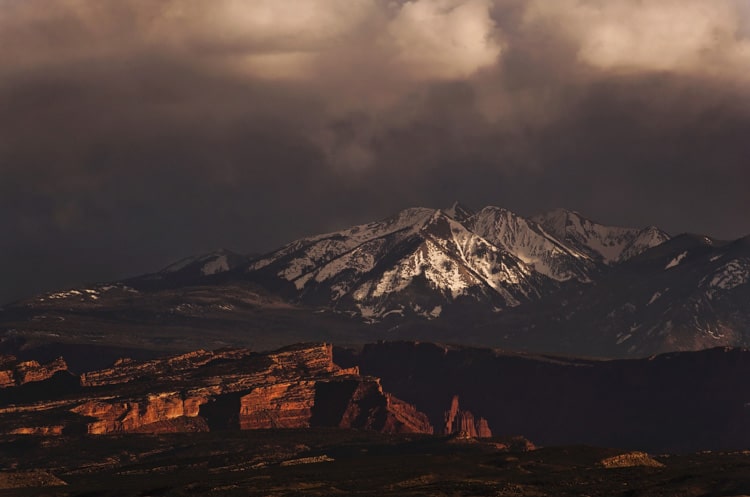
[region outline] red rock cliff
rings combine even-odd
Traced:
[[[5,388],[23,385],[27,383],[43,381],[50,378],[56,373],[60,371],[66,371],[68,367],[62,356],[46,364],[41,364],[36,361],[31,361],[17,362],[13,356],[4,356],[0,362],[0,388]]]
[[[432,433],[427,417],[412,406],[384,392],[377,378],[361,376],[357,368],[342,369],[333,363],[331,345],[315,344],[288,347],[268,354],[257,354],[243,348],[213,352],[199,351],[163,359],[143,362],[120,360],[111,368],[86,374],[79,379],[82,387],[74,396],[54,403],[10,407],[0,411],[0,417],[37,412],[49,423],[50,419],[69,419],[71,412],[90,435],[123,432],[156,432],[219,429],[298,428],[316,426],[371,429],[386,432],[409,432]],[[28,423],[13,428],[27,433],[35,430]]]

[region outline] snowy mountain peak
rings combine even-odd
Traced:
[[[594,265],[589,256],[579,251],[567,247],[554,237],[547,233],[538,225],[506,209],[490,206],[483,209],[469,219],[466,224],[473,231],[497,246],[511,253],[538,272],[558,281],[573,279],[581,281],[589,281],[589,274],[593,269]]]
[[[334,232],[301,239],[250,263],[245,269],[248,276],[284,289],[292,300],[313,304],[326,303],[339,312],[352,313],[369,320],[380,320],[392,314],[416,314],[431,318],[439,314],[436,310],[459,301],[477,301],[492,310],[498,311],[536,300],[566,281],[589,282],[602,271],[604,262],[618,261],[623,253],[636,253],[660,241],[662,233],[655,229],[635,230],[598,225],[574,212],[559,209],[536,222],[501,207],[487,206],[476,213],[456,202],[449,209],[409,208],[385,219]]]
[[[246,272],[261,278],[278,279],[292,284],[297,300],[308,302],[331,302],[339,312],[352,312],[370,320],[380,320],[392,314],[416,314],[431,318],[436,317],[444,306],[462,298],[484,302],[490,310],[517,306],[521,303],[539,298],[545,285],[554,284],[505,248],[496,246],[455,218],[463,209],[448,211],[418,208],[405,210],[390,218],[341,231],[297,241],[250,264]]]
[[[582,216],[577,212],[564,209],[557,209],[531,218],[549,233],[568,246],[588,255],[594,259],[610,264],[623,261],[641,253],[647,249],[660,244],[669,239],[669,235],[657,228],[652,226],[643,229],[608,226],[597,223]]]

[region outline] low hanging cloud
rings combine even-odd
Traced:
[[[442,206],[458,198],[472,205],[499,204],[527,214],[558,206],[571,207],[607,223],[658,224],[670,231],[701,231],[728,238],[749,234],[747,194],[750,116],[750,4],[745,0],[584,0],[119,0],[0,0],[0,224],[6,228],[0,242],[0,272],[5,276],[0,301],[58,286],[125,276],[156,268],[180,257],[223,246],[242,251],[264,251],[298,237],[380,217],[411,205]]]

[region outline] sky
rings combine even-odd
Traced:
[[[671,233],[694,232],[732,240],[750,232],[750,0],[63,0],[0,0],[0,303],[52,289],[151,272],[183,257],[223,247],[247,254],[268,251],[296,238],[382,218],[410,206],[449,207],[455,199],[474,208],[495,204],[528,216],[562,206],[604,223],[631,226],[656,225]]]

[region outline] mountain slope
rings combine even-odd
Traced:
[[[467,298],[501,309],[516,306],[523,302],[538,299],[552,282],[531,268],[512,253],[495,246],[440,210],[410,209],[383,221],[293,243],[251,264],[248,269],[248,277],[265,281],[276,279],[290,283],[286,287],[299,301],[313,304],[330,303],[339,311],[358,314],[367,319],[382,318],[391,314],[416,314],[431,318],[439,316],[443,306]]]
[[[695,235],[680,235],[615,267],[590,286],[555,296],[548,300],[546,309],[524,333],[519,332],[518,342],[533,343],[540,349],[614,357],[635,357],[676,350],[696,350],[720,346],[746,346],[750,344],[750,311],[747,304],[750,300],[750,244],[746,238],[729,243]]]
[[[219,275],[248,264],[251,259],[249,256],[241,255],[226,249],[220,249],[209,253],[188,257],[171,264],[160,271],[125,280],[125,284],[139,288],[146,287],[160,288],[173,286],[188,285],[198,282],[207,277]]]
[[[558,281],[573,279],[585,282],[590,281],[591,274],[596,271],[596,264],[588,254],[565,245],[547,233],[537,224],[507,210],[496,207],[486,207],[479,212],[467,219],[466,223],[473,232],[513,254],[538,272]]]

